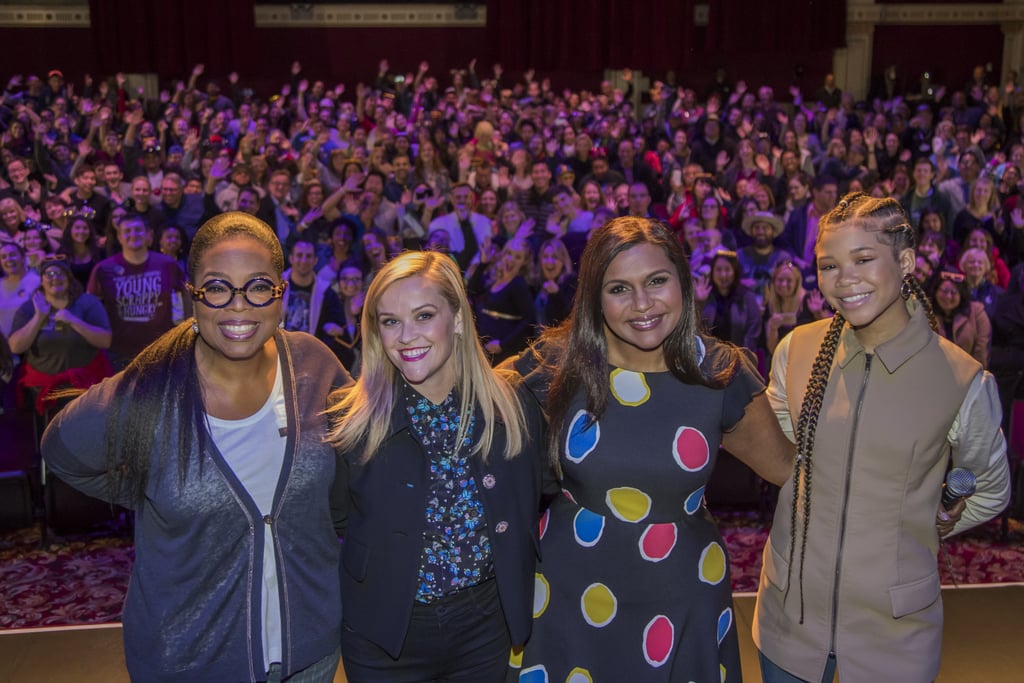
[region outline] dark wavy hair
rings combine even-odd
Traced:
[[[662,349],[668,370],[681,382],[719,388],[727,384],[734,374],[740,361],[738,352],[728,356],[728,360],[705,374],[699,365],[697,336],[701,325],[694,303],[694,289],[688,262],[680,244],[671,231],[660,223],[646,218],[625,216],[614,219],[593,233],[581,257],[578,285],[571,315],[563,324],[544,332],[537,347],[552,377],[546,403],[550,427],[548,441],[550,458],[558,464],[560,436],[572,398],[580,391],[585,395],[587,411],[597,419],[604,413],[610,388],[606,331],[602,310],[602,290],[606,270],[618,255],[638,245],[648,244],[661,248],[675,267],[682,294],[682,308],[677,324],[663,342]]]
[[[143,499],[151,472],[162,474],[167,471],[172,454],[176,454],[179,486],[183,485],[194,462],[200,467],[206,447],[205,404],[195,360],[195,346],[198,335],[187,320],[167,332],[143,350],[124,370],[120,388],[108,413],[106,435],[106,454],[111,500],[137,503]],[[248,214],[236,211],[218,215],[201,226],[193,241],[188,262],[188,277],[194,285],[203,255],[218,242],[241,236],[257,241],[270,251],[274,271],[280,277],[284,269],[284,255],[276,233],[264,222]],[[198,458],[193,449],[193,443],[198,443]]]
[[[945,271],[940,271],[932,295],[932,303],[936,316],[941,319],[951,321],[956,314],[969,315],[971,304],[970,290],[965,278],[962,274]],[[950,282],[955,288],[960,297],[960,301],[954,310],[950,311],[948,315],[937,304],[938,290],[946,281]]]

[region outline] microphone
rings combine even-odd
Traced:
[[[972,471],[962,468],[954,468],[948,473],[943,491],[941,500],[943,508],[947,510],[951,509],[959,498],[968,497],[974,494],[976,489],[976,478]]]

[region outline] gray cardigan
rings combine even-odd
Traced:
[[[340,642],[341,605],[338,579],[339,549],[328,503],[336,466],[333,448],[323,442],[328,424],[323,413],[329,391],[352,381],[329,349],[308,334],[277,331],[276,339],[284,380],[288,428],[285,456],[271,514],[264,519],[209,437],[200,468],[190,467],[184,486],[179,486],[176,466],[148,481],[144,502],[136,507],[135,560],[123,615],[126,661],[133,681],[257,681],[265,678],[261,637],[260,600],[264,534],[261,526],[271,523],[276,546],[283,634],[283,674],[290,675],[331,654]],[[41,450],[51,472],[83,492],[105,500],[108,496],[104,436],[107,410],[124,377],[121,373],[95,386],[61,412],[46,430]]]

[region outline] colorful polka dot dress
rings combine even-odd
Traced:
[[[563,436],[563,492],[541,518],[542,560],[535,578],[534,631],[523,652],[512,656],[512,678],[524,683],[687,682],[705,683],[742,680],[725,545],[703,503],[703,493],[714,464],[722,432],[736,424],[753,396],[765,389],[755,369],[745,365],[729,386],[721,390],[683,384],[669,373],[640,373],[619,369],[610,370],[611,394],[604,415],[596,421],[586,412],[581,395],[570,408]],[[705,359],[705,368],[724,349],[711,341]]]

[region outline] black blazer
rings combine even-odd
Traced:
[[[338,465],[332,497],[336,527],[344,539],[340,574],[344,624],[397,658],[402,650],[416,596],[424,531],[429,460],[410,428],[403,392],[395,387],[396,404],[391,416],[391,433],[373,459],[365,465],[359,463],[361,451],[338,453]],[[519,395],[526,419],[528,440],[522,452],[510,462],[502,457],[506,435],[502,424],[496,430],[487,463],[477,455],[470,459],[486,515],[499,596],[513,645],[525,643],[531,631],[534,577],[539,551],[538,531],[542,461],[544,457],[543,424],[538,404],[521,389]],[[477,412],[477,424],[482,424],[482,416]]]

